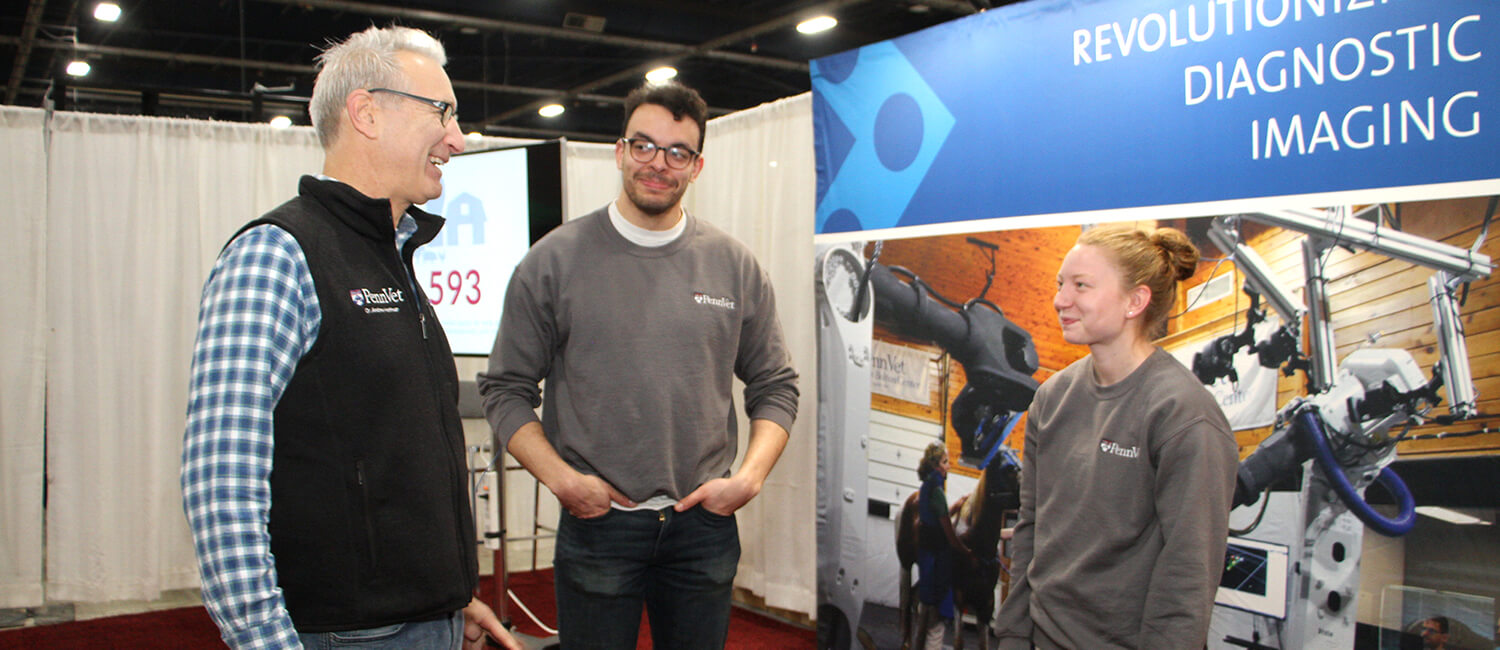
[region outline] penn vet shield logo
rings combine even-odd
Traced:
[[[735,300],[730,297],[716,297],[703,292],[694,292],[693,299],[697,304],[711,306],[731,310],[735,309]]]
[[[356,307],[362,307],[365,314],[382,314],[395,313],[401,310],[401,304],[407,300],[405,293],[401,290],[391,287],[372,290],[368,288],[350,289],[349,293],[351,300]]]
[[[1104,453],[1118,456],[1124,458],[1134,459],[1139,457],[1139,448],[1135,446],[1125,447],[1113,441],[1104,438],[1100,443],[1100,450]]]

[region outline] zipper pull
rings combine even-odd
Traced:
[[[419,311],[422,333],[422,337],[425,341],[429,338],[426,315],[425,311]]]

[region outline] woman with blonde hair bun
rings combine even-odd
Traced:
[[[1193,275],[1200,254],[1183,232],[1164,227],[1151,232],[1113,224],[1085,230],[1059,266],[1054,304],[1065,341],[1089,347],[1089,354],[1045,381],[1027,413],[1021,482],[1021,514],[1013,538],[1012,588],[996,619],[1001,648],[1201,648],[1205,646],[1213,598],[1221,574],[1238,456],[1235,440],[1220,407],[1189,370],[1153,343],[1175,306],[1177,284]]]

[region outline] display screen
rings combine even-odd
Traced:
[[[455,355],[487,356],[492,348],[511,274],[532,243],[562,222],[562,142],[552,141],[539,144],[455,155],[442,168],[443,195],[418,207],[445,218],[447,224],[435,239],[418,250],[413,260],[416,279],[432,302]]]
[[[1286,602],[1288,547],[1281,545],[1231,537],[1228,541],[1225,554],[1225,568],[1214,600],[1218,604],[1282,619],[1286,616]]]

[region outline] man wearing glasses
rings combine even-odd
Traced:
[[[643,86],[626,97],[624,135],[614,146],[623,186],[615,202],[559,227],[534,246],[513,274],[489,368],[478,376],[486,414],[499,442],[557,496],[562,506],[554,562],[562,648],[635,648],[643,604],[656,648],[723,648],[727,638],[731,594],[740,552],[734,512],[757,495],[783,449],[798,406],[798,392],[767,277],[746,247],[681,207],[683,194],[701,171],[707,106],[695,90],[670,83]],[[733,472],[738,440],[732,380],[741,378],[750,428],[746,457]],[[545,401],[542,420],[533,412]]]
[[[302,177],[298,196],[242,228],[222,251],[203,290],[192,371],[181,480],[186,511],[198,555],[205,604],[231,648],[319,648],[358,643],[361,648],[482,648],[487,634],[511,649],[521,648],[473,591],[478,585],[475,532],[469,505],[462,425],[457,412],[457,371],[444,333],[411,270],[413,252],[436,236],[444,220],[413,207],[442,194],[440,165],[464,148],[441,43],[415,29],[392,27],[365,30],[323,52],[309,108],[325,157],[322,175]]]

